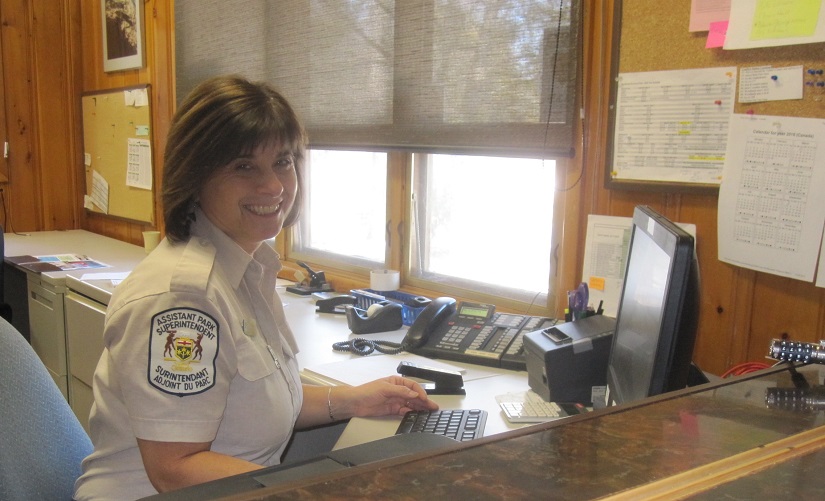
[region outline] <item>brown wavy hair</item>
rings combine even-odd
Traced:
[[[215,171],[239,156],[248,155],[261,145],[276,144],[291,152],[294,157],[297,180],[297,192],[294,204],[284,223],[285,228],[297,223],[301,210],[304,187],[304,170],[307,136],[296,114],[284,97],[267,83],[250,81],[238,75],[227,75],[208,79],[199,84],[180,105],[172,120],[164,156],[164,171],[162,185],[163,215],[167,237],[175,243],[189,239],[191,223],[194,217],[194,205],[203,186]]]

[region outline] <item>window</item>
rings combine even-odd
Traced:
[[[309,260],[335,263],[371,269],[384,267],[386,259],[386,249],[387,153],[322,150],[309,150],[306,165],[306,190],[301,220],[294,229],[291,250],[292,255]]]
[[[175,0],[177,97],[181,98],[205,77],[230,72],[273,83],[294,106],[309,133],[308,192],[302,222],[290,232],[285,250],[288,259],[305,260],[361,278],[377,266],[403,269],[405,285],[500,304],[501,297],[520,304],[515,306],[553,304],[550,284],[551,246],[560,234],[554,186],[558,164],[575,155],[579,66],[581,0],[200,0]]]
[[[444,155],[417,155],[412,210],[410,277],[430,282],[444,283],[474,291],[482,291],[495,296],[506,296],[521,302],[533,303],[542,293],[547,293],[549,284],[555,174],[554,162],[533,159]],[[504,254],[513,266],[502,267],[500,263]]]
[[[550,160],[437,154],[415,154],[411,170],[389,162],[389,156],[381,153],[323,150],[311,150],[307,164],[308,189],[301,221],[293,230],[286,257],[320,263],[326,268],[350,271],[366,277],[370,269],[391,267],[393,256],[403,269],[406,284],[448,295],[455,295],[500,303],[504,300],[519,308],[540,311],[547,304],[550,287],[551,251],[554,221],[555,162]],[[409,180],[401,194],[387,190],[387,180],[393,170]],[[399,229],[398,221],[390,217],[390,213],[402,214],[399,238],[391,239],[391,233]],[[509,266],[500,266],[505,255]]]

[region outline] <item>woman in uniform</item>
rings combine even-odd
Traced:
[[[306,135],[289,103],[270,86],[226,75],[202,82],[183,102],[173,118],[165,152],[162,198],[166,237],[117,288],[108,307],[104,333],[105,349],[95,372],[90,427],[95,450],[83,463],[83,474],[76,483],[75,499],[133,499],[278,464],[293,431],[356,416],[402,415],[407,411],[438,408],[417,383],[395,375],[356,387],[320,387],[301,384],[295,356],[299,348],[286,320],[274,283],[282,264],[266,241],[297,221],[301,204]]]

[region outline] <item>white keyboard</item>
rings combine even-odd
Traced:
[[[518,423],[540,423],[562,418],[588,411],[582,404],[561,404],[554,402],[548,402],[532,390],[524,392],[509,393],[496,396],[496,400],[509,422]]]

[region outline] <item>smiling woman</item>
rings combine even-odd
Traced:
[[[274,237],[280,232],[296,198],[298,183],[293,153],[281,150],[277,144],[258,146],[251,154],[242,156],[216,171],[203,186],[198,202],[202,211],[214,224],[252,255],[262,241]]]
[[[283,186],[273,188],[279,192],[278,196],[246,193],[249,198],[236,200],[234,210],[237,215],[243,204],[258,206],[279,205],[284,214],[282,225],[289,226],[297,220],[301,205],[293,202],[301,198],[306,139],[304,131],[293,110],[282,96],[267,87],[259,86],[238,78],[211,79],[198,87],[177,111],[178,117],[170,131],[165,161],[163,202],[167,233],[172,240],[181,241],[187,238],[193,208],[196,203],[211,206],[217,202],[211,199],[226,181],[256,183],[258,177],[272,175],[279,179],[285,175],[290,186],[286,205],[281,199]],[[246,187],[265,192],[273,187]],[[273,237],[276,232],[259,240]]]
[[[93,380],[94,404],[89,423],[96,451],[86,458],[74,498],[82,500],[128,496],[136,498],[278,464],[294,429],[317,426],[356,416],[378,416],[437,408],[417,382],[394,375],[358,386],[330,388],[302,386],[298,372],[296,339],[289,326],[275,284],[282,263],[273,248],[262,243],[295,222],[299,213],[306,139],[303,129],[288,102],[269,85],[232,76],[211,78],[198,86],[181,104],[172,121],[164,158],[163,201],[167,238],[136,267],[110,298],[104,330],[104,350]]]

